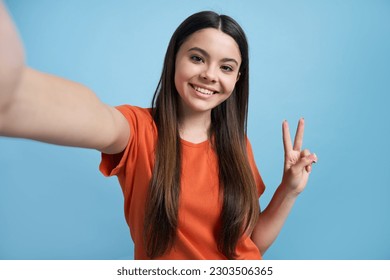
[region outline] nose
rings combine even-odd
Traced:
[[[207,81],[213,83],[217,82],[217,76],[216,71],[214,67],[208,66],[209,67],[205,67],[204,71],[201,74],[201,78],[205,81]]]

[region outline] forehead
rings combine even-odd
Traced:
[[[189,36],[180,48],[179,52],[182,51],[187,51],[193,47],[197,47],[203,49],[211,55],[226,58],[233,58],[240,62],[241,62],[241,54],[238,46],[235,40],[229,35],[225,33],[220,30],[213,28],[206,28],[198,31]]]

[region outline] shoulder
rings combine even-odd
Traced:
[[[121,105],[114,107],[123,114],[126,118],[127,119],[131,118],[135,118],[149,120],[153,120],[151,108],[143,108],[136,106],[129,105],[125,104],[126,105]]]
[[[248,137],[246,135],[246,147],[248,154],[253,155],[253,152],[251,143]]]
[[[157,134],[157,130],[152,114],[152,108],[144,108],[136,106],[128,105],[121,105],[115,107],[119,112],[123,114],[127,121],[131,131],[130,140],[133,138],[136,138],[141,140],[147,138],[155,138]]]

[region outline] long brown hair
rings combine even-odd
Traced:
[[[216,28],[231,36],[238,44],[242,60],[239,71],[240,77],[231,96],[225,101],[212,110],[211,119],[210,135],[214,139],[212,144],[218,159],[220,188],[223,195],[223,201],[221,217],[221,227],[217,242],[218,248],[229,260],[236,257],[235,251],[239,238],[246,232],[251,232],[258,218],[259,210],[257,191],[252,171],[247,156],[247,141],[246,137],[249,90],[249,71],[248,48],[246,37],[243,31],[236,21],[225,15],[219,15],[213,12],[206,11],[194,14],[186,19],[175,31],[169,43],[164,62],[162,74],[152,101],[152,107],[153,117],[158,130],[158,137],[155,154],[155,163],[147,198],[145,213],[144,233],[146,253],[151,258],[155,258],[163,254],[172,247],[175,239],[178,222],[179,197],[180,193],[181,147],[178,126],[178,113],[179,95],[176,89],[174,81],[176,55],[182,44],[196,31],[206,28]]]

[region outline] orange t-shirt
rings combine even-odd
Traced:
[[[182,159],[181,188],[179,203],[179,215],[176,239],[173,248],[157,259],[227,259],[224,255],[220,253],[217,247],[217,237],[222,205],[219,199],[218,161],[209,141],[196,144],[181,140],[183,154]],[[102,160],[100,164],[100,171],[106,176],[117,176],[124,195],[124,208],[126,220],[134,243],[135,259],[148,259],[143,246],[143,234],[144,210],[147,191],[152,174],[154,159],[154,151],[157,138],[157,130],[149,109],[145,109],[133,106],[125,105],[116,107],[129,122],[131,133],[128,145],[122,153],[114,155],[102,154]],[[238,259],[261,259],[261,255],[258,249],[249,236],[243,235],[239,241],[236,250]],[[251,147],[248,140],[248,155],[258,189],[258,196],[262,194],[265,188],[255,163]]]

